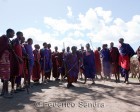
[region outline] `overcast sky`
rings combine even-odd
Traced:
[[[80,47],[81,43],[83,46],[91,40],[94,49],[99,46],[105,43],[109,44],[112,40],[118,48],[119,45],[118,40],[121,36],[136,50],[140,43],[140,0],[0,0],[0,35],[4,34],[7,28],[14,28],[15,32],[19,31],[23,31],[25,38],[33,38],[35,44],[37,43],[41,45],[44,41],[52,44],[52,51],[54,48],[54,46],[58,46],[60,52],[63,47],[63,42],[65,43],[65,47],[74,45]]]

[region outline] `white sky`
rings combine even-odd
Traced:
[[[135,2],[131,0],[87,0],[83,1],[79,0],[0,0],[0,35],[4,34],[7,28],[12,28],[16,31],[22,30],[26,38],[33,38],[35,44],[39,44],[42,46],[42,42],[52,43],[52,51],[54,48],[54,46],[58,46],[60,52],[63,47],[63,42],[65,43],[65,47],[74,45],[80,47],[81,43],[83,46],[91,40],[94,47],[102,46],[103,42],[109,44],[112,40],[118,48],[118,38],[122,37],[136,50],[139,45],[140,35],[140,0],[135,0]]]

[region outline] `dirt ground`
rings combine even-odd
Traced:
[[[121,83],[115,83],[113,78],[111,81],[109,81],[97,80],[95,85],[91,85],[91,81],[87,81],[87,84],[82,84],[83,80],[78,80],[78,82],[74,84],[76,86],[68,89],[66,87],[66,82],[57,82],[53,80],[52,81],[48,83],[35,86],[34,84],[30,90],[30,94],[29,94],[25,91],[17,93],[14,94],[14,98],[10,99],[6,99],[2,97],[0,97],[0,112],[75,112],[127,112],[140,112],[140,84],[138,80],[130,78],[130,84],[127,85],[123,83],[123,79],[121,79]],[[0,92],[1,90],[1,83],[0,85]]]

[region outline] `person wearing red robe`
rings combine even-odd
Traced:
[[[94,51],[95,59],[95,63],[96,67],[95,65],[96,69],[96,78],[98,74],[99,76],[100,74],[102,80],[103,78],[103,76],[101,74],[101,70],[102,70],[101,66],[100,53],[101,48],[99,46],[98,49]]]
[[[27,85],[28,80],[27,82],[28,78],[27,80],[28,77],[28,70],[29,72],[28,68],[29,69],[27,65],[29,64],[27,64],[28,62],[28,56],[26,50],[24,46],[25,42],[25,37],[22,37],[21,41],[22,49],[22,53],[23,67],[23,71],[21,76],[24,80],[24,84],[23,88],[24,90]]]
[[[37,43],[35,46],[34,44],[35,50],[33,51],[34,57],[34,63],[33,70],[32,79],[35,83],[39,83],[40,75],[41,71],[40,62],[40,56],[41,58],[40,53],[39,51],[40,47]]]
[[[23,90],[21,88],[21,77],[23,70],[23,63],[18,61],[14,56],[11,56],[11,80],[10,78],[11,82],[12,90],[11,92],[15,92]],[[18,57],[19,58],[22,60],[22,51],[21,38],[23,37],[23,33],[19,31],[19,32],[16,33],[17,36],[18,37],[13,40],[12,41],[12,45],[15,53]],[[16,82],[16,91],[14,90],[14,86]],[[17,67],[14,66],[17,65]]]
[[[111,64],[111,73],[114,74],[115,74],[116,81],[117,82],[115,83],[120,82],[119,69],[119,52],[118,48],[114,47],[114,43],[112,41],[110,44],[110,56],[111,60],[110,58]]]
[[[6,35],[1,36],[0,39],[0,77],[2,80],[3,84],[2,89],[1,96],[4,96],[6,98],[10,98],[12,97],[10,93],[9,95],[8,88],[8,82],[10,78],[10,62],[11,64],[10,59],[11,54],[12,56],[12,51],[11,47],[10,38],[13,38],[15,33],[13,29],[7,29],[6,34]]]
[[[133,49],[129,44],[125,43],[124,44],[124,40],[125,39],[121,38],[119,40],[120,45],[119,50],[120,53],[119,58],[119,64],[120,68],[121,76],[125,78],[125,79],[124,83],[128,84],[129,83],[128,79],[129,79],[130,63],[130,59],[135,53]]]
[[[59,60],[59,56],[58,47],[55,47],[55,51],[52,55],[52,61],[53,65],[52,74],[56,81],[60,80],[59,79],[60,73],[58,70],[60,66]]]

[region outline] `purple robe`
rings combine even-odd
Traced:
[[[102,49],[101,51],[101,55],[103,67],[103,72],[105,76],[110,76],[110,53],[109,49]]]
[[[31,76],[34,63],[34,59],[32,46],[28,44],[25,44],[24,46],[29,59],[29,70],[30,76]]]
[[[128,80],[130,67],[130,57],[132,57],[135,53],[131,46],[129,44],[123,43],[120,47],[119,49],[120,53],[119,60],[120,70],[122,77],[123,77],[127,78],[125,79]]]
[[[51,55],[51,51],[47,49],[42,49],[40,50],[41,60],[40,61],[41,65],[41,69],[45,71],[46,73],[51,72],[52,66]]]
[[[76,82],[78,77],[79,69],[78,63],[78,59],[76,54],[68,53],[65,58],[66,67],[68,74],[68,81],[69,83]]]
[[[84,67],[83,71],[84,69],[84,74],[86,78],[89,78],[94,79],[95,77],[96,70],[95,67],[95,60],[93,51],[86,51],[85,53],[84,51],[83,58],[83,69]]]
[[[124,43],[120,46],[119,50],[121,55],[124,56],[129,55],[127,56],[132,57],[135,53],[135,52],[131,46],[128,44]]]

